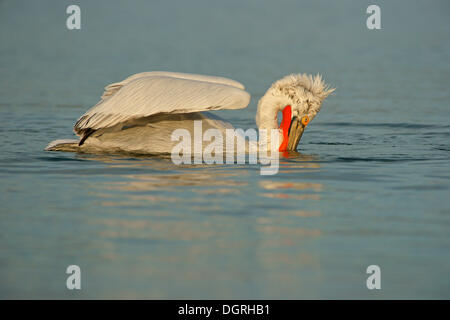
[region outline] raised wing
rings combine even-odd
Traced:
[[[151,76],[164,76],[183,79],[202,81],[229,85],[240,89],[245,90],[244,85],[234,80],[222,77],[212,76],[193,74],[173,72],[159,71],[153,71],[151,72],[145,72],[139,73],[132,75],[121,82],[113,83],[107,86],[101,98],[104,99],[114,94],[122,87],[132,81],[141,78]]]
[[[186,78],[181,78],[155,74],[139,76],[137,74],[133,80],[129,78],[123,81],[119,88],[113,92],[84,114],[75,124],[74,130],[78,135],[103,128],[111,127],[119,123],[160,113],[187,113],[223,109],[238,109],[245,108],[250,100],[250,94],[239,87],[219,82],[219,79],[224,79],[229,82],[239,84],[238,82],[229,79],[216,77],[200,76],[203,80],[188,79],[186,74]],[[209,79],[216,79],[216,81],[205,81]],[[190,75],[195,78],[199,75]]]

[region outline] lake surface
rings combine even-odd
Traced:
[[[450,298],[450,2],[444,1],[377,1],[382,11],[382,30],[367,30],[366,23],[368,1],[170,1],[77,1],[81,8],[82,30],[68,31],[66,25],[66,1],[0,1],[0,298],[235,298],[337,299]],[[88,155],[42,151],[49,141],[60,138],[73,138],[72,127],[77,118],[98,101],[104,86],[141,71],[165,70],[226,76],[244,83],[253,97],[248,109],[216,112],[239,128],[253,128],[257,102],[272,82],[292,72],[322,73],[326,81],[337,88],[307,129],[299,146],[299,155],[281,159],[279,174],[261,177],[259,165],[219,165],[175,166],[170,159]],[[66,290],[67,265],[79,265],[82,273],[82,290]],[[381,290],[366,289],[366,267],[377,264],[381,269]]]

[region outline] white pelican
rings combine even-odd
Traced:
[[[69,151],[93,153],[115,153],[120,152],[144,154],[153,154],[170,153],[177,142],[171,140],[171,133],[176,129],[184,128],[193,133],[194,120],[202,120],[203,130],[214,128],[225,134],[225,130],[234,127],[228,123],[206,111],[225,109],[241,109],[248,106],[250,99],[250,95],[241,83],[227,78],[201,75],[170,72],[144,72],[135,74],[120,82],[111,84],[107,86],[99,102],[78,119],[74,126],[75,133],[80,136],[80,140],[57,140],[50,143],[45,150],[54,151]],[[256,123],[259,129],[279,129],[279,141],[274,142],[280,151],[296,150],[304,129],[320,110],[323,100],[334,90],[324,83],[320,75],[291,74],[275,82],[259,101],[256,116]],[[281,110],[283,116],[280,127],[278,123],[278,114]]]

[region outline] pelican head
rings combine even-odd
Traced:
[[[318,74],[315,76],[304,74],[291,74],[273,83],[264,95],[259,101],[256,117],[256,122],[259,129],[280,129],[279,151],[291,151],[296,150],[300,140],[306,127],[314,118],[321,108],[324,99],[335,90],[323,82],[322,77]],[[282,118],[280,126],[278,126],[278,113],[282,112]]]

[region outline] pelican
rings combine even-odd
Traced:
[[[193,133],[194,122],[202,120],[203,130],[216,129],[225,134],[226,129],[234,129],[232,125],[209,112],[213,110],[232,109],[241,109],[247,107],[250,101],[250,95],[242,84],[237,81],[222,77],[172,72],[153,71],[135,74],[120,82],[106,86],[100,101],[79,118],[74,127],[74,132],[79,136],[79,140],[55,140],[46,147],[46,151],[65,151],[89,153],[112,153],[163,154],[170,153],[177,143],[171,139],[172,132],[177,129],[185,129]],[[325,98],[336,89],[327,86],[319,74],[315,76],[304,74],[290,74],[272,84],[259,101],[256,116],[256,123],[259,129],[279,130],[278,141],[267,141],[265,148],[275,147],[280,151],[295,151],[306,127],[319,111]],[[279,113],[283,115],[279,125]]]

